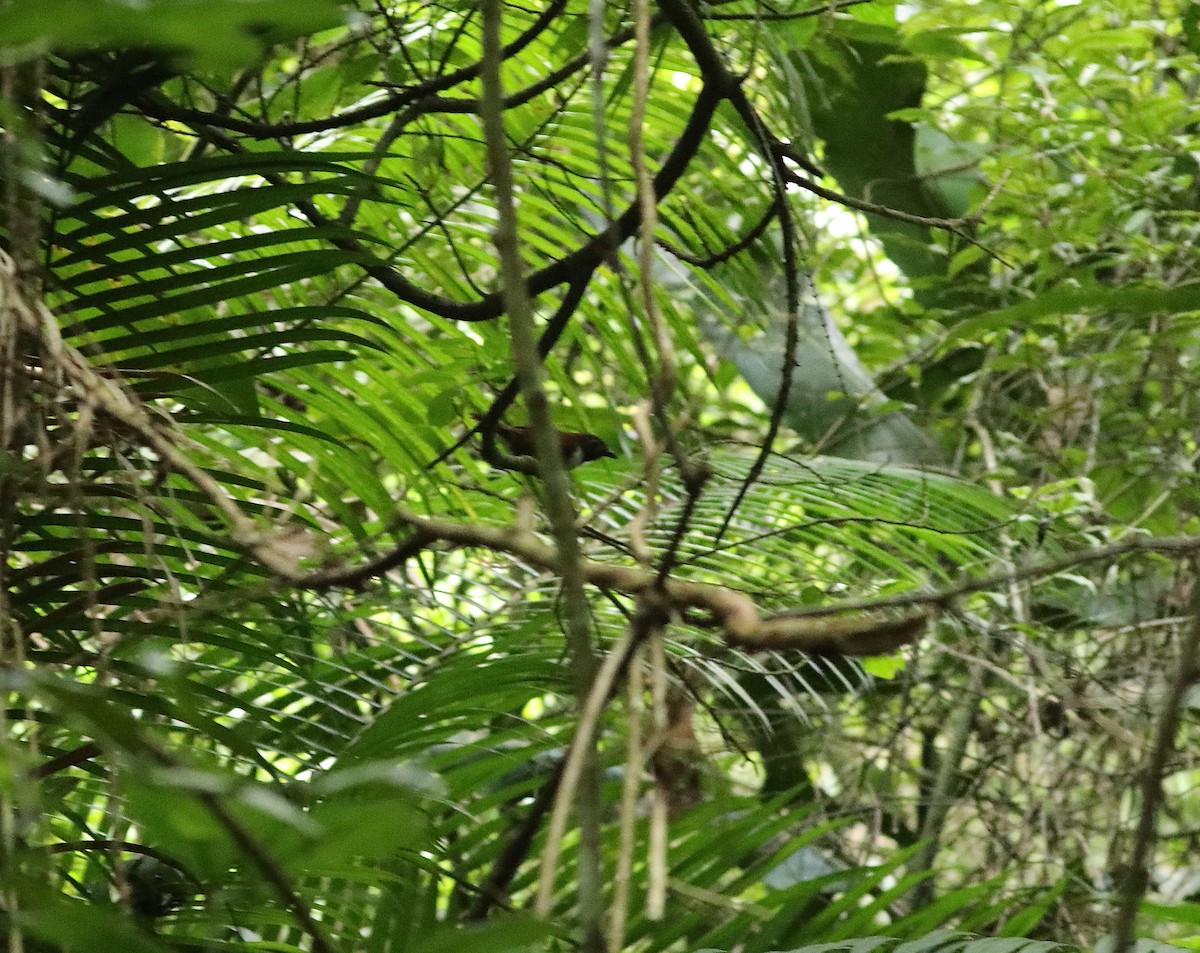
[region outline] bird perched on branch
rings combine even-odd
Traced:
[[[564,464],[567,469],[572,469],[584,463],[605,458],[613,458],[617,456],[607,444],[595,434],[584,432],[557,431],[557,435],[559,440]],[[530,426],[518,426],[501,423],[496,424],[494,433],[501,438],[511,454],[517,457],[534,457],[536,453],[535,449],[533,431]]]

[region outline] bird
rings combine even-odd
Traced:
[[[597,435],[587,432],[557,431],[564,466],[568,469],[573,469],[582,464],[604,458],[614,458],[618,455]],[[503,440],[510,453],[519,457],[532,457],[536,455],[532,427],[525,425],[520,426],[501,423],[495,425],[495,434]]]

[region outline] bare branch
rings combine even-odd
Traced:
[[[897,617],[855,615],[830,619],[784,614],[761,616],[754,602],[743,593],[706,583],[674,579],[659,580],[658,573],[632,567],[611,565],[583,559],[578,566],[586,582],[599,588],[639,596],[659,587],[669,609],[680,614],[686,611],[705,613],[720,630],[728,645],[753,650],[799,650],[817,654],[873,655],[891,651],[914,640],[923,630],[934,613],[922,609]],[[480,547],[513,555],[529,564],[557,574],[563,563],[556,549],[512,527],[483,526],[460,523],[402,512],[398,517],[425,538],[465,547]]]

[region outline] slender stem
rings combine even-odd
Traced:
[[[1149,885],[1149,867],[1157,838],[1157,815],[1164,801],[1163,782],[1174,747],[1184,701],[1191,687],[1200,680],[1200,579],[1193,573],[1192,620],[1183,636],[1176,673],[1160,714],[1154,744],[1142,774],[1141,804],[1135,838],[1113,925],[1113,953],[1125,953],[1133,948],[1136,916]]]
[[[494,239],[499,257],[504,309],[509,317],[512,355],[520,389],[528,412],[543,489],[543,500],[560,561],[565,634],[570,655],[577,703],[582,710],[591,691],[597,665],[590,632],[590,612],[585,590],[571,490],[543,384],[544,370],[537,345],[533,314],[520,253],[513,172],[504,129],[500,0],[484,0],[481,4],[483,51],[481,59],[481,113],[490,172],[495,191],[498,221]],[[578,880],[582,953],[604,953],[602,875],[600,849],[600,774],[594,736],[579,736],[575,743],[585,747],[575,805],[580,831]]]
[[[264,879],[269,884],[309,938],[314,953],[337,953],[337,949],[326,935],[308,904],[296,891],[286,873],[259,839],[231,812],[217,795],[204,793],[198,797],[242,852],[247,855]]]
[[[984,666],[976,665],[971,669],[965,691],[951,716],[948,728],[946,746],[939,759],[936,779],[927,799],[927,807],[920,834],[924,843],[913,859],[910,870],[931,873],[940,847],[941,837],[959,786],[962,765],[977,718],[982,697],[986,687],[988,672]],[[913,905],[918,909],[929,904],[935,897],[935,886],[932,875],[919,884],[914,891]]]
[[[642,661],[635,648],[628,667],[626,698],[627,741],[620,813],[619,846],[608,935],[609,948],[613,951],[623,949],[626,923],[628,913],[637,817],[637,803],[644,759],[644,740],[642,736],[644,679]]]

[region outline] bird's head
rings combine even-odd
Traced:
[[[586,433],[564,433],[560,435],[564,461],[569,469],[581,464],[604,458],[616,458],[616,454],[601,438],[594,434]]]

